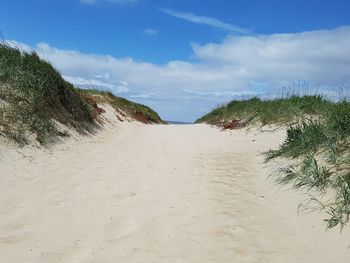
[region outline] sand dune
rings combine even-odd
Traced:
[[[338,230],[326,231],[322,219],[325,215],[317,213],[298,215],[297,205],[306,198],[302,193],[283,188],[266,179],[270,172],[276,168],[273,164],[265,165],[259,153],[277,145],[284,138],[284,130],[272,133],[252,131],[247,134],[243,131],[224,132],[205,125],[154,125],[148,126],[132,122],[119,124],[112,128],[105,129],[92,137],[79,138],[50,149],[24,149],[19,151],[7,146],[0,147],[0,262],[8,263],[35,262],[133,263],[162,262],[221,262],[350,262],[350,231],[346,227],[341,235]]]

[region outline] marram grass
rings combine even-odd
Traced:
[[[277,182],[283,184],[293,184],[293,188],[302,188],[310,192],[317,191],[322,194],[328,192],[333,193],[333,198],[325,203],[318,200],[310,194],[309,204],[314,203],[318,204],[319,209],[324,209],[329,216],[325,220],[329,229],[338,225],[342,228],[349,221],[350,213],[350,104],[346,99],[338,102],[328,100],[321,96],[295,96],[270,100],[262,100],[257,98],[241,101],[233,101],[214,110],[201,118],[196,122],[204,122],[212,124],[216,124],[234,119],[245,119],[254,118],[250,125],[259,124],[257,125],[275,124],[287,126],[287,137],[278,149],[268,151],[265,155],[267,161],[277,158],[292,158],[295,164],[284,167],[274,173]]]
[[[0,43],[0,134],[22,145],[29,142],[29,136],[34,135],[36,140],[42,144],[44,144],[51,141],[59,136],[66,136],[59,131],[56,123],[58,122],[70,127],[81,133],[86,133],[93,132],[97,126],[96,121],[97,114],[93,106],[92,100],[88,96],[98,95],[102,98],[102,103],[107,102],[111,104],[114,108],[119,108],[128,114],[139,118],[146,122],[150,122],[161,123],[162,121],[156,112],[146,106],[138,104],[116,96],[110,93],[91,90],[86,91],[76,88],[71,84],[62,78],[59,72],[49,63],[40,59],[38,55],[34,52],[29,53],[9,46],[5,43]]]

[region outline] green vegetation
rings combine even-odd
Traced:
[[[330,216],[326,221],[329,228],[333,227],[340,224],[341,228],[349,221],[350,211],[350,146],[349,142],[350,134],[350,103],[344,101],[339,103],[335,103],[325,112],[320,116],[320,120],[303,119],[302,121],[289,127],[287,131],[287,137],[279,149],[269,151],[266,155],[268,160],[278,157],[298,158],[299,164],[288,167],[288,169],[281,169],[277,174],[279,182],[284,183],[293,182],[295,188],[306,188],[309,190],[316,189],[324,193],[328,190],[334,192],[334,199],[326,204],[324,204],[312,197],[310,201],[317,201],[321,208],[326,210]]]
[[[91,132],[97,127],[96,120],[99,113],[96,109],[96,104],[93,98],[98,95],[106,101],[111,102],[112,106],[117,107],[141,121],[146,122],[154,122],[158,123],[162,121],[157,114],[148,107],[134,103],[122,98],[116,97],[109,93],[94,91],[86,91],[78,89],[63,79],[59,72],[52,67],[49,63],[41,60],[35,52],[28,53],[9,46],[4,43],[0,43],[0,135],[3,135],[19,144],[25,144],[29,142],[29,136],[34,135],[37,141],[44,144],[58,136],[66,136],[67,134],[60,132],[57,125],[57,122],[61,123],[74,129],[81,133]]]
[[[75,128],[80,131],[84,131],[90,129],[94,123],[93,116],[90,106],[82,99],[71,84],[65,81],[57,71],[48,63],[43,61],[34,53],[24,53],[17,49],[9,47],[1,43],[0,48],[0,99],[3,101],[0,113],[0,123],[2,127],[2,132],[8,137],[22,144],[27,143],[27,135],[28,131],[37,135],[36,139],[41,143],[45,143],[47,139],[58,132],[54,122],[51,120],[56,120],[64,124]]]
[[[325,220],[329,229],[338,225],[342,227],[349,221],[350,213],[350,114],[350,103],[346,101],[332,102],[320,96],[310,96],[294,97],[265,101],[255,98],[244,101],[234,101],[213,111],[197,121],[218,124],[231,119],[246,119],[254,117],[254,123],[269,124],[283,124],[288,126],[286,139],[277,150],[271,150],[266,153],[266,161],[280,157],[293,159],[293,164],[281,169],[274,174],[278,182],[282,184],[293,183],[294,188],[298,189],[302,188],[310,192],[317,191],[322,194],[331,193],[333,197],[325,203],[310,195],[308,205],[317,204],[318,208],[325,210],[330,217]]]
[[[219,124],[222,122],[234,119],[250,119],[255,123],[259,122],[263,125],[272,124],[284,124],[296,121],[301,118],[308,115],[322,115],[334,104],[331,102],[326,100],[321,96],[305,96],[301,97],[297,96],[293,96],[288,98],[282,98],[271,100],[262,100],[256,97],[248,100],[235,100],[221,107],[217,108],[200,118],[195,122],[204,122],[210,124]]]

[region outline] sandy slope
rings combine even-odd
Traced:
[[[223,132],[205,125],[171,126],[149,126],[133,123],[126,123],[103,131],[94,137],[87,137],[74,142],[58,145],[52,150],[24,150],[20,152],[0,147],[0,262],[8,263],[49,262],[119,263],[178,262],[269,262],[350,262],[350,229],[346,229],[340,236],[338,229],[326,232],[322,219],[324,215],[315,214],[297,215],[297,204],[305,198],[302,194],[282,188],[265,179],[274,167],[265,167],[259,153],[279,143],[284,136],[283,132],[271,133],[250,132],[247,136],[243,131]]]

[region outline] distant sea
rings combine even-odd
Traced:
[[[169,124],[182,125],[186,125],[191,124],[193,123],[186,122],[172,121],[165,121]]]

